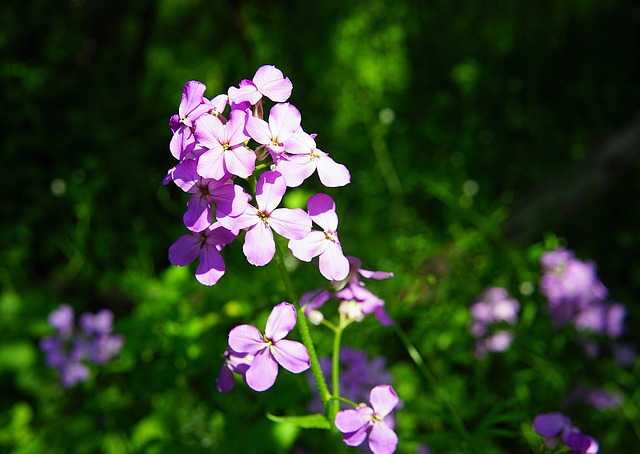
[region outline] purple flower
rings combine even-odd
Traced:
[[[282,72],[273,65],[264,65],[257,70],[252,80],[243,80],[240,84],[239,88],[234,87],[230,87],[228,91],[229,100],[234,104],[239,104],[245,102],[249,102],[252,106],[259,102],[263,95],[275,102],[284,102],[290,97],[293,87],[291,82],[288,77],[285,78]]]
[[[87,313],[81,315],[79,323],[82,329],[88,334],[99,335],[108,334],[112,332],[113,324],[113,314],[109,309],[104,309],[95,314]]]
[[[208,110],[208,104],[203,103],[207,100],[202,97],[207,86],[197,81],[190,81],[184,85],[178,114],[171,117],[170,124],[173,134],[170,144],[170,149],[173,156],[177,159],[182,160],[195,148],[195,140],[192,129],[195,125],[195,120]]]
[[[219,218],[219,222],[226,227],[233,230],[247,229],[243,247],[243,251],[249,263],[258,266],[263,266],[271,261],[275,253],[275,244],[272,229],[285,238],[292,240],[305,237],[311,229],[311,220],[306,212],[300,209],[277,208],[286,190],[286,184],[280,172],[268,171],[261,174],[256,187],[256,200],[258,207],[248,205],[244,213],[236,217],[228,216]]]
[[[230,179],[215,180],[201,177],[197,172],[197,161],[193,159],[186,159],[174,167],[172,175],[173,182],[184,191],[193,194],[187,204],[187,210],[184,215],[183,220],[186,227],[193,232],[201,232],[213,223],[213,212],[211,204],[216,203],[216,217],[228,215],[239,215],[245,210],[250,197],[240,186],[233,184]]]
[[[491,326],[496,324],[505,323],[509,325],[516,325],[518,318],[518,313],[520,306],[518,300],[510,297],[506,289],[498,287],[493,287],[487,289],[479,299],[473,303],[470,310],[472,317],[472,321],[469,328],[476,340],[475,356],[480,359],[485,357],[489,351],[498,352],[507,350],[511,344],[514,338],[514,334],[509,330],[501,329],[490,334],[489,331]]]
[[[369,447],[374,454],[389,454],[395,452],[398,441],[397,435],[387,424],[384,419],[399,402],[398,396],[390,385],[380,385],[372,388],[369,400],[372,407],[362,404],[355,409],[349,409],[338,412],[335,419],[335,425],[343,434],[343,441],[349,446],[358,446],[363,443],[365,439],[369,436]]]
[[[572,425],[571,421],[565,414],[558,412],[538,414],[534,419],[533,424],[534,429],[537,433],[545,438],[545,446],[549,449],[553,449],[561,441],[572,449],[572,452],[578,454],[597,454],[599,449],[597,441],[591,437],[580,432],[578,428]]]
[[[579,432],[575,432],[568,435],[567,439],[564,443],[571,448],[573,453],[578,454],[597,454],[599,450],[599,446],[596,440],[590,436]]]
[[[253,359],[253,355],[239,354],[228,348],[224,353],[225,360],[222,365],[218,378],[216,380],[216,385],[219,392],[226,393],[232,390],[235,385],[235,379],[233,373],[238,373],[244,377],[246,372],[251,364]]]
[[[261,119],[251,116],[247,116],[246,127],[247,133],[257,142],[266,146],[275,162],[284,151],[283,142],[288,141],[300,127],[301,117],[300,112],[292,105],[288,103],[281,103],[273,106],[270,111],[268,123]]]
[[[309,135],[301,129],[298,129],[284,144],[285,155],[276,163],[276,169],[282,173],[289,187],[296,187],[301,185],[303,181],[313,174],[316,170],[323,185],[327,187],[338,187],[347,185],[350,181],[350,174],[348,170],[344,165],[336,163],[329,155],[316,147],[316,143],[313,136]]]
[[[249,177],[254,172],[256,156],[254,152],[246,148],[243,143],[250,138],[244,132],[245,127],[246,113],[240,110],[232,110],[230,116],[230,120],[224,125],[219,118],[211,115],[202,116],[197,122],[194,134],[199,143],[207,150],[198,157],[197,173],[204,178],[210,178],[216,180],[222,180],[229,174],[245,178]]]
[[[229,347],[239,354],[250,355],[254,356],[250,366],[245,373],[245,379],[249,387],[257,391],[263,391],[271,387],[275,382],[278,371],[278,364],[293,373],[300,373],[310,368],[310,361],[308,351],[304,345],[296,341],[287,340],[283,338],[296,326],[296,309],[292,304],[284,302],[274,307],[267,320],[264,336],[253,325],[241,325],[233,328],[229,334]]]
[[[216,222],[200,233],[191,233],[182,236],[174,243],[169,247],[169,260],[172,265],[177,266],[185,266],[192,262],[199,256],[199,264],[196,270],[196,278],[200,283],[210,286],[215,285],[224,274],[226,267],[221,255],[220,250],[226,245],[232,242],[236,237],[238,233],[233,232],[222,226],[219,222]]]
[[[315,257],[319,257],[319,268],[322,275],[329,280],[341,280],[346,278],[349,272],[349,261],[344,255],[339,241],[337,231],[338,219],[335,209],[335,204],[332,198],[325,194],[317,194],[308,199],[308,212],[312,220],[321,227],[323,231],[312,231],[304,238],[290,241],[289,246],[294,256],[303,261],[308,262]]]
[[[622,393],[609,391],[601,388],[590,388],[578,387],[571,392],[565,399],[565,405],[568,406],[578,403],[585,403],[601,411],[618,408],[622,405],[623,397]]]

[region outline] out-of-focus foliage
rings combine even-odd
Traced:
[[[374,0],[305,2],[172,0],[124,2],[81,0],[50,2],[37,0],[0,5],[0,106],[4,112],[0,137],[2,160],[0,236],[0,450],[25,453],[48,452],[335,452],[343,446],[327,433],[271,422],[264,415],[304,415],[311,397],[305,378],[281,373],[273,390],[256,394],[241,383],[228,395],[217,394],[215,383],[230,328],[241,323],[263,323],[272,307],[286,297],[275,266],[258,269],[246,264],[239,243],[226,248],[227,275],[212,289],[197,284],[192,269],[169,268],[166,249],[183,231],[184,193],[160,183],[174,161],[168,150],[170,115],[176,112],[183,83],[196,78],[207,85],[207,97],[223,92],[265,64],[276,64],[294,83],[292,102],[302,111],[304,130],[318,133],[317,145],[351,170],[352,185],[326,191],[336,199],[344,252],[363,258],[365,268],[394,271],[394,279],[369,284],[382,297],[399,328],[382,328],[371,319],[346,331],[343,343],[385,357],[403,406],[396,414],[399,452],[414,452],[424,442],[436,452],[538,452],[541,441],[529,424],[537,413],[561,410],[563,397],[577,386],[602,386],[625,394],[622,408],[602,412],[582,407],[567,411],[581,429],[598,439],[603,452],[630,452],[640,437],[638,369],[586,358],[570,329],[555,330],[545,311],[545,301],[537,289],[541,252],[563,243],[594,262],[613,299],[628,306],[627,341],[638,344],[640,281],[639,213],[634,204],[640,193],[637,164],[611,169],[612,183],[582,192],[572,211],[545,214],[509,237],[505,235],[512,215],[537,199],[527,197],[587,159],[592,148],[629,123],[637,113],[640,96],[640,62],[635,44],[640,40],[640,9],[634,1],[480,2]],[[65,391],[37,348],[39,339],[50,333],[46,316],[63,302],[80,311],[114,310],[116,332],[126,336],[120,359],[93,371],[90,381]],[[508,352],[477,361],[468,329],[470,303],[488,286],[505,286],[522,305],[515,343]],[[302,263],[292,274],[299,293],[315,288],[321,278],[314,268]],[[326,333],[315,331],[319,351],[328,355],[331,341]],[[300,200],[321,188],[316,178],[296,193]]]

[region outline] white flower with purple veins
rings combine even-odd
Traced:
[[[232,242],[237,237],[237,232],[233,232],[222,226],[219,222],[215,222],[203,231],[198,233],[191,233],[182,236],[173,244],[169,247],[169,260],[172,265],[177,266],[185,266],[189,264],[199,257],[199,264],[196,270],[196,278],[200,283],[210,286],[215,285],[225,272],[226,267],[220,252],[224,246]]]
[[[195,125],[195,120],[210,109],[210,102],[203,97],[206,86],[200,82],[196,81],[190,81],[184,85],[178,114],[171,117],[170,121],[170,125],[173,135],[170,144],[170,151],[175,158],[181,160],[185,158],[195,148],[195,140],[192,129]]]
[[[246,79],[240,82],[239,88],[233,87],[229,87],[228,94],[230,103],[235,104],[239,104],[245,102],[255,105],[265,96],[275,102],[284,102],[290,97],[293,87],[291,82],[288,77],[284,77],[283,73],[279,69],[272,65],[264,65],[257,70],[251,81]]]
[[[174,183],[184,191],[192,195],[187,204],[187,210],[183,217],[184,225],[193,232],[201,232],[213,223],[213,214],[212,203],[215,203],[217,217],[228,215],[239,215],[245,210],[250,196],[240,186],[233,184],[230,179],[215,180],[201,177],[197,171],[197,161],[193,159],[187,159],[175,166],[172,176]]]
[[[271,261],[275,253],[275,243],[272,229],[281,236],[290,240],[303,238],[311,231],[311,220],[305,210],[297,209],[277,208],[286,191],[286,184],[280,172],[268,171],[260,175],[256,188],[256,207],[249,204],[242,215],[220,217],[219,222],[228,229],[239,231],[247,228],[243,247],[243,251],[249,263],[258,266],[263,266]]]
[[[344,165],[337,163],[326,153],[316,147],[315,135],[310,135],[299,128],[293,136],[286,140],[284,144],[285,153],[277,164],[276,169],[282,173],[289,187],[297,187],[316,171],[322,184],[327,187],[337,187],[344,186],[350,183],[350,173]]]
[[[396,451],[398,438],[394,431],[386,424],[385,419],[399,402],[398,396],[390,385],[380,385],[371,389],[370,398],[371,408],[364,403],[355,409],[349,409],[338,412],[335,419],[335,425],[343,434],[343,441],[349,446],[358,446],[363,443],[365,439],[369,436],[369,447],[374,454],[390,454]]]
[[[200,176],[217,180],[221,180],[227,178],[229,174],[245,178],[249,177],[255,169],[255,153],[243,145],[250,138],[244,132],[247,113],[240,110],[231,110],[229,121],[224,124],[218,117],[211,115],[205,115],[199,118],[196,125],[194,134],[200,145],[206,149],[198,158],[197,171]]]
[[[321,227],[323,231],[313,230],[304,238],[290,241],[289,246],[293,255],[302,261],[309,262],[315,257],[319,257],[319,268],[322,275],[329,280],[343,280],[349,275],[349,261],[344,255],[339,241],[337,232],[338,220],[333,199],[325,194],[316,194],[309,199],[307,205],[309,215],[314,222]]]
[[[291,303],[283,302],[274,307],[267,320],[264,336],[256,327],[249,325],[241,325],[233,328],[229,334],[229,347],[240,355],[254,355],[251,363],[244,373],[245,379],[249,387],[256,391],[263,391],[270,388],[275,382],[278,372],[278,365],[293,373],[300,373],[310,368],[310,360],[308,352],[305,346],[299,342],[283,339],[296,326],[296,309]]]
[[[252,139],[261,144],[266,146],[275,162],[278,162],[280,156],[285,150],[283,143],[289,140],[300,127],[301,119],[300,111],[292,105],[288,103],[281,103],[273,106],[270,111],[268,123],[254,116],[248,115],[246,123],[246,131]]]

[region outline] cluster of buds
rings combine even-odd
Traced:
[[[79,329],[75,326],[73,309],[68,305],[62,305],[49,315],[49,323],[56,331],[54,335],[41,338],[40,347],[46,355],[46,361],[49,366],[58,369],[61,375],[61,381],[64,387],[69,388],[80,382],[89,379],[89,370],[85,362],[97,365],[102,365],[113,359],[119,352],[123,344],[123,337],[119,335],[112,335],[113,313],[106,308],[95,314],[85,313],[80,316],[79,323]]]
[[[345,166],[337,163],[326,153],[316,147],[316,135],[305,132],[301,126],[301,113],[288,101],[293,88],[292,82],[273,66],[266,65],[258,69],[252,80],[242,80],[238,87],[230,87],[227,94],[220,94],[211,99],[204,97],[205,85],[197,81],[190,81],[184,86],[178,114],[171,117],[170,125],[173,135],[170,144],[171,153],[180,162],[168,171],[163,183],[174,182],[180,189],[191,194],[183,220],[190,233],[179,238],[169,249],[169,260],[173,265],[184,266],[199,258],[196,277],[203,285],[215,285],[226,271],[220,250],[235,239],[241,231],[245,231],[243,250],[248,262],[256,266],[264,266],[273,259],[275,252],[274,232],[289,240],[289,247],[294,256],[306,262],[318,256],[321,275],[330,280],[344,279],[348,273],[348,262],[341,249],[337,231],[338,220],[333,199],[325,194],[317,194],[308,200],[308,210],[278,208],[288,187],[296,187],[317,171],[322,184],[328,187],[344,186],[350,182],[350,174]],[[274,102],[265,121],[265,97]],[[311,230],[314,221],[322,230]],[[255,194],[255,202],[247,190]]]
[[[469,328],[472,334],[476,339],[476,346],[475,353],[477,358],[484,358],[489,351],[497,352],[507,350],[514,339],[513,331],[505,327],[516,325],[518,320],[519,302],[514,298],[510,297],[506,289],[498,287],[494,287],[486,290],[479,300],[475,301],[471,307],[472,321]],[[500,328],[491,331],[492,326],[500,326]]]

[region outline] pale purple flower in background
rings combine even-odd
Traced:
[[[219,392],[226,393],[232,390],[235,385],[235,378],[233,373],[241,374],[244,378],[246,372],[251,364],[253,359],[253,355],[239,354],[228,348],[224,353],[224,361],[221,367],[219,375],[216,381],[216,385]]]
[[[285,150],[283,143],[291,138],[296,131],[300,128],[301,118],[299,110],[289,103],[279,103],[272,107],[269,114],[268,123],[261,119],[250,115],[247,116],[246,125],[246,131],[252,139],[261,144],[266,146],[276,164],[280,156]]]
[[[334,295],[343,302],[352,303],[356,303],[363,317],[370,314],[374,314],[382,326],[391,326],[395,324],[384,309],[385,302],[380,298],[365,288],[361,282],[353,280],[346,287]],[[355,306],[350,309],[354,310]]]
[[[361,403],[359,408],[343,410],[336,415],[335,422],[337,429],[343,433],[343,441],[349,446],[359,446],[369,436],[369,447],[374,454],[390,454],[395,452],[398,442],[398,438],[394,431],[387,424],[384,419],[399,402],[398,396],[390,385],[378,385],[371,390],[369,400],[371,407]]]
[[[196,279],[204,285],[210,286],[215,285],[224,274],[226,267],[220,252],[224,246],[232,242],[237,237],[237,231],[234,232],[222,226],[219,222],[215,222],[203,231],[198,233],[190,233],[182,236],[174,243],[169,247],[169,260],[172,265],[177,266],[186,266],[199,257],[199,264],[196,270]]]
[[[276,169],[282,173],[289,187],[297,187],[317,170],[319,178],[323,185],[327,187],[337,187],[344,186],[350,183],[350,173],[344,165],[337,163],[326,153],[317,148],[313,135],[309,135],[300,128],[289,138],[284,142],[284,148],[286,152],[276,164]]]
[[[247,229],[243,247],[243,251],[249,263],[258,266],[263,266],[271,261],[275,253],[275,244],[272,229],[285,238],[292,240],[303,238],[311,231],[311,220],[305,210],[297,209],[277,208],[286,191],[286,184],[280,172],[268,171],[260,175],[256,188],[256,200],[258,207],[248,205],[244,213],[236,217],[228,216],[218,218],[220,223],[230,229],[236,230]]]
[[[74,310],[68,305],[64,304],[54,311],[50,313],[48,319],[49,323],[63,338],[67,338],[73,333],[74,325]]]
[[[233,328],[229,334],[229,347],[240,355],[253,355],[253,360],[244,375],[248,386],[256,391],[263,391],[271,387],[275,382],[278,372],[278,365],[293,373],[300,373],[310,368],[309,354],[305,346],[299,342],[283,339],[295,326],[297,321],[295,308],[291,303],[283,302],[274,307],[266,322],[265,334],[263,336],[258,329],[251,325],[241,325]]]
[[[473,303],[470,309],[472,320],[469,326],[469,330],[476,339],[475,354],[478,359],[485,358],[488,352],[502,352],[508,350],[515,337],[514,333],[508,329],[500,329],[490,332],[492,326],[503,324],[514,325],[518,322],[518,312],[521,304],[516,299],[511,297],[506,289],[499,287],[487,288],[480,298]]]
[[[619,392],[611,391],[601,388],[592,388],[578,387],[568,394],[564,402],[564,406],[572,406],[581,403],[587,404],[598,410],[602,411],[619,408],[622,404],[623,400],[623,395]]]
[[[629,366],[635,364],[636,359],[636,355],[635,350],[631,345],[619,343],[614,343],[612,346],[613,353],[616,364],[623,366]]]
[[[284,77],[283,73],[279,69],[272,65],[264,65],[257,70],[252,80],[250,81],[246,79],[240,82],[239,88],[234,87],[230,87],[228,91],[229,101],[236,104],[247,102],[254,106],[264,96],[275,102],[284,102],[290,97],[293,87],[291,82],[288,77]]]
[[[90,372],[87,366],[80,362],[68,362],[64,367],[60,369],[61,375],[61,379],[62,383],[65,388],[70,388],[80,382],[85,381],[89,378],[89,374]]]
[[[87,333],[95,335],[102,335],[111,333],[113,328],[113,314],[109,309],[104,309],[95,314],[87,313],[82,314],[79,321],[80,327]]]
[[[246,209],[250,196],[239,186],[232,183],[230,179],[215,180],[201,177],[197,172],[197,161],[193,159],[187,159],[175,166],[172,176],[174,183],[184,191],[193,194],[187,203],[187,210],[183,217],[184,225],[193,232],[201,232],[213,223],[213,214],[212,203],[215,203],[217,217],[229,215],[239,215]]]
[[[315,257],[319,257],[319,268],[322,275],[329,280],[341,280],[346,278],[349,272],[349,263],[342,251],[337,232],[338,220],[333,199],[329,196],[321,193],[311,197],[307,203],[309,215],[314,222],[321,227],[323,231],[312,230],[305,238],[289,241],[289,247],[293,255],[300,260],[308,262]]]
[[[232,110],[229,121],[223,125],[220,119],[212,115],[207,115],[200,118],[196,125],[195,136],[198,141],[206,150],[198,156],[197,173],[204,178],[219,180],[226,178],[229,174],[238,176],[245,179],[252,174],[255,168],[255,153],[243,145],[250,138],[244,133],[247,114],[240,110]]]

